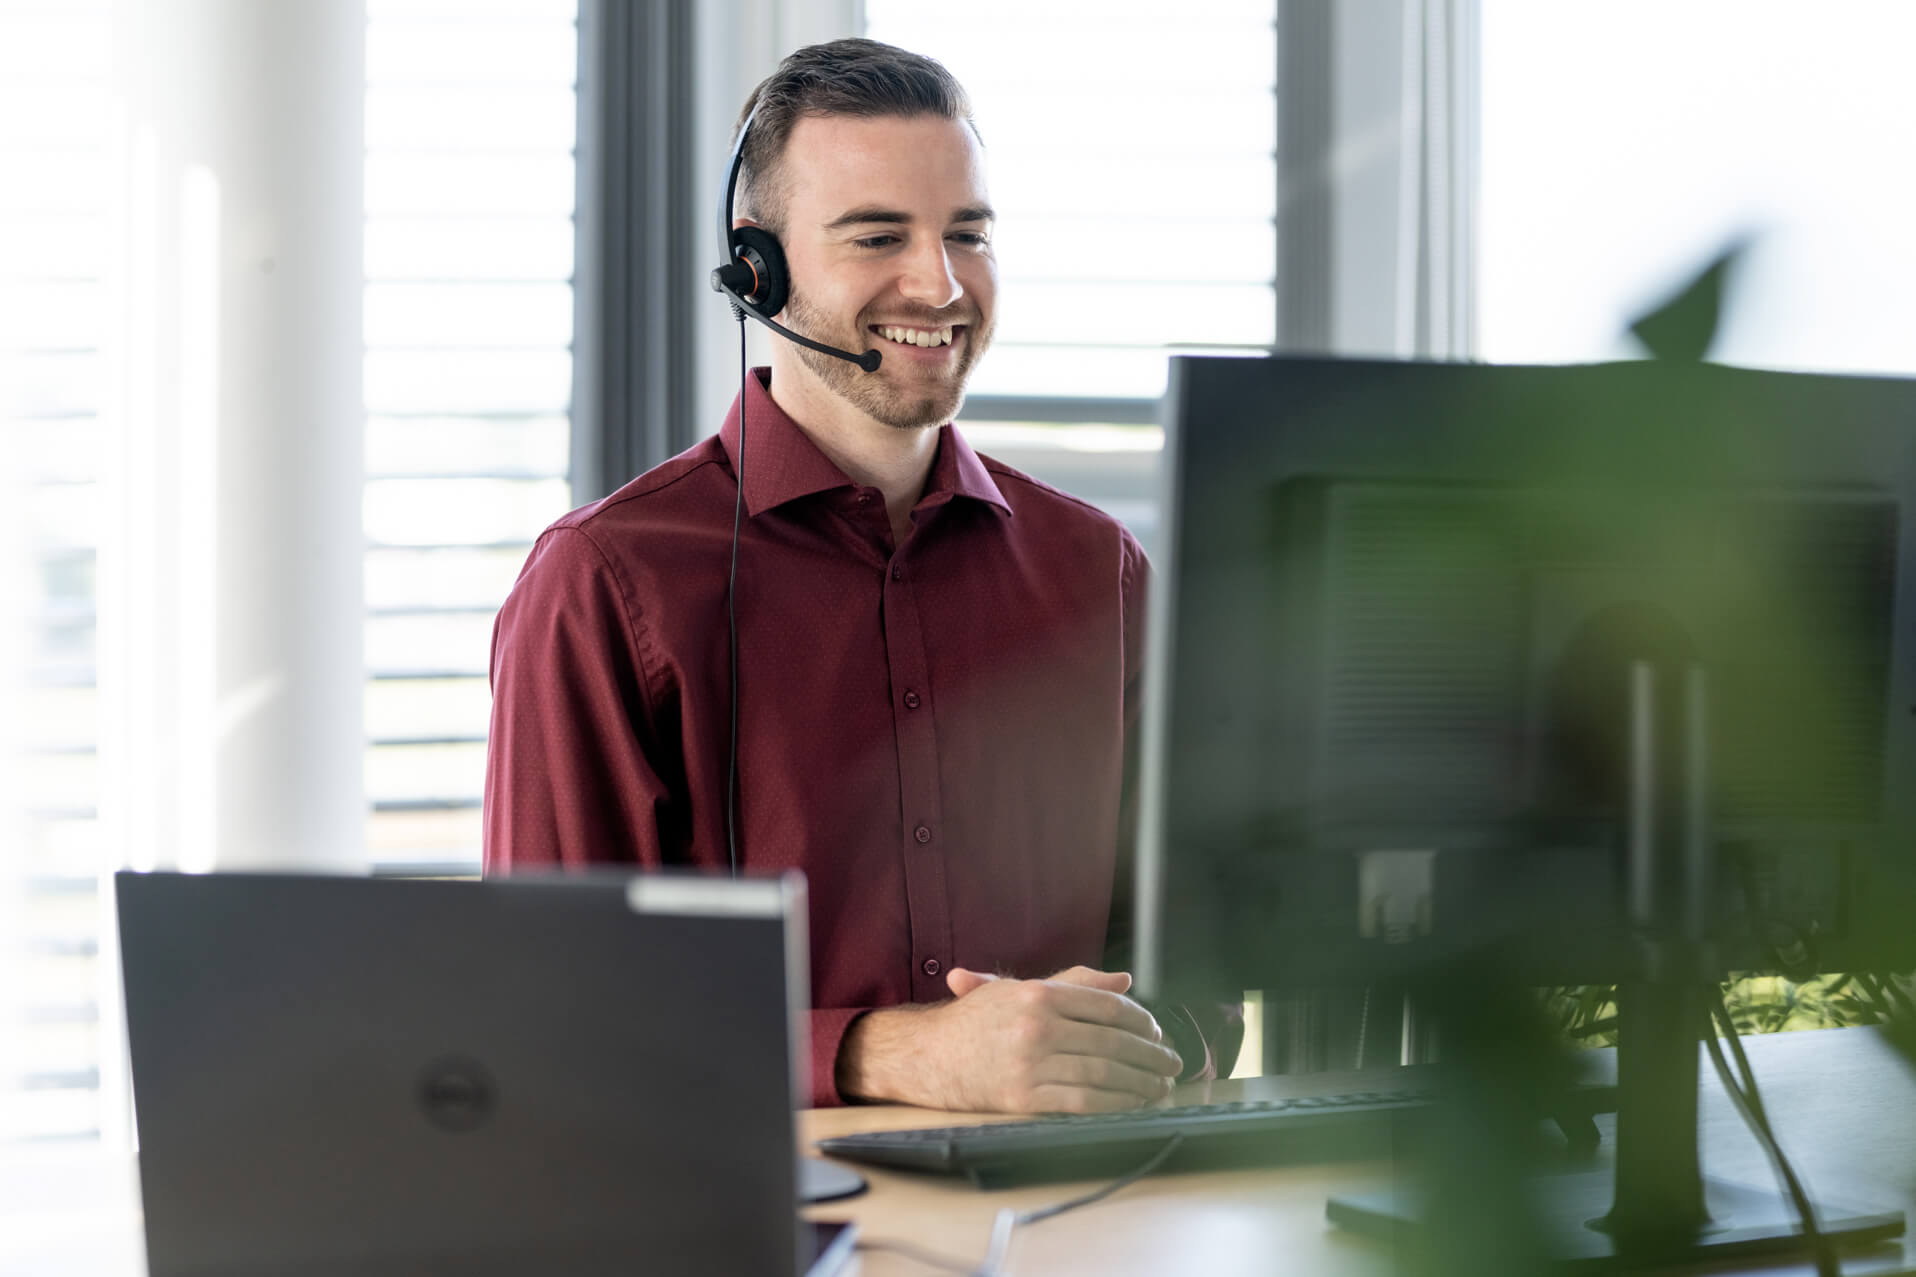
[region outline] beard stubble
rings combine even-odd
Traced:
[[[848,361],[801,346],[796,348],[800,359],[828,390],[882,424],[895,429],[910,430],[941,426],[954,418],[964,399],[964,389],[970,370],[989,341],[990,328],[968,324],[963,348],[958,354],[948,379],[934,387],[920,390],[903,390],[883,379],[883,365],[878,373],[867,373]],[[808,303],[794,290],[786,304],[789,326],[804,336],[856,352],[875,347],[883,351],[885,345],[858,327],[848,333],[835,333],[828,316]],[[937,326],[936,321],[925,319],[922,327]]]

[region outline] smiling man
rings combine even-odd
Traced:
[[[876,372],[781,340],[716,435],[544,532],[497,621],[493,655],[494,709],[486,791],[486,872],[599,865],[728,869],[733,696],[737,693],[736,844],[742,872],[804,871],[810,884],[813,1101],[887,1100],[969,1110],[1099,1111],[1143,1105],[1211,1065],[1205,1037],[1182,1011],[1156,1016],[1126,996],[1130,980],[1108,957],[1128,918],[1130,824],[1147,566],[1135,539],[1105,513],[974,452],[951,421],[993,332],[997,282],[983,153],[963,90],[938,62],[867,40],[845,40],[797,51],[748,100],[739,218],[779,237],[792,287],[780,320],[814,341],[883,355]],[[727,592],[740,479],[740,413],[747,438],[737,559],[737,684],[731,678]]]

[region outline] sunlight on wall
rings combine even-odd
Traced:
[[[1494,362],[1549,362],[1635,355],[1626,324],[1738,235],[1754,236],[1747,264],[1732,285],[1715,359],[1758,366],[1862,372],[1916,372],[1916,332],[1906,299],[1916,294],[1916,243],[1908,213],[1916,204],[1916,169],[1907,159],[1916,130],[1916,82],[1908,73],[1908,51],[1916,42],[1916,8],[1896,0],[1860,0],[1810,11],[1784,0],[1609,0],[1564,4],[1483,0],[1481,354]]]

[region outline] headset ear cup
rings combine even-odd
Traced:
[[[758,277],[758,286],[748,300],[750,308],[765,318],[773,318],[784,309],[789,296],[789,277],[782,248],[775,235],[761,227],[743,226],[732,229],[732,242],[735,256],[750,263]]]

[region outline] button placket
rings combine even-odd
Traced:
[[[932,692],[924,629],[912,583],[896,558],[881,569],[882,611],[889,679],[894,690],[893,717],[896,750],[902,862],[911,942],[920,956],[911,977],[913,1000],[929,1001],[948,995],[942,981],[940,959],[923,956],[950,951],[952,941],[942,840],[937,837],[943,817],[935,717],[930,707]]]

